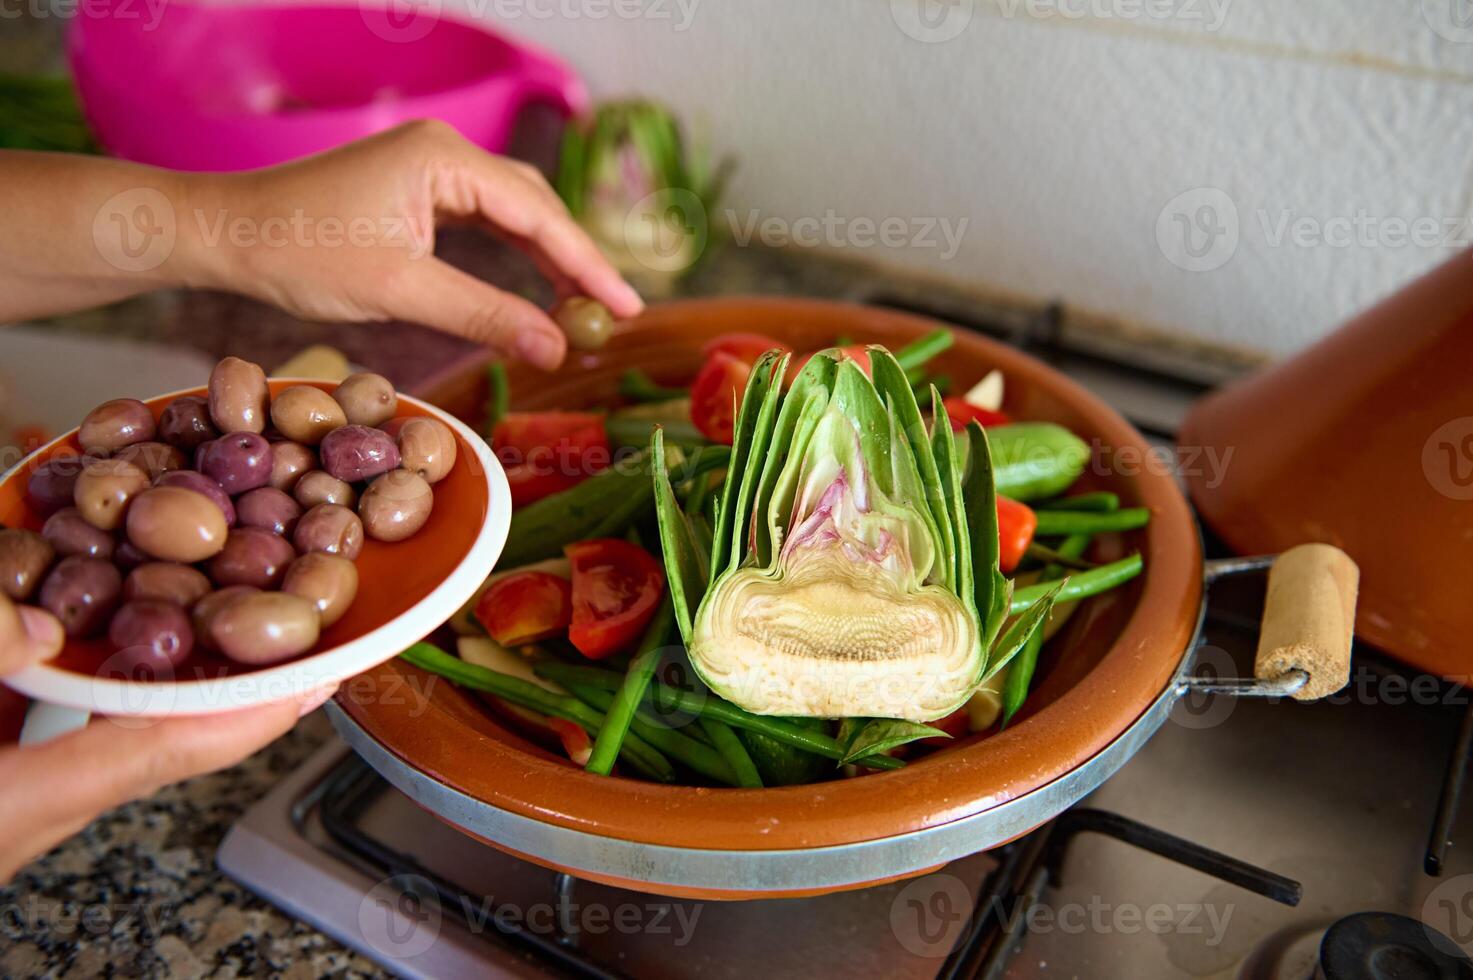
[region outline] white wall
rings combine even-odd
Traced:
[[[755,212],[763,218],[901,219],[915,232],[930,218],[966,225],[954,256],[943,245],[858,246],[862,226],[835,226],[846,251],[988,288],[1053,298],[1124,320],[1280,352],[1297,347],[1451,252],[1447,239],[1468,242],[1473,149],[1473,0],[948,0],[920,0],[939,26],[928,43],[911,0],[448,0],[446,7],[559,51],[584,75],[597,98],[646,93],[707,124],[716,145],[738,153],[741,165],[726,201],[740,230]],[[1200,258],[1183,252],[1182,226],[1200,216],[1220,233]]]

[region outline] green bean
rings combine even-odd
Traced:
[[[689,397],[689,389],[685,388],[661,385],[639,368],[630,368],[621,377],[618,390],[622,396],[641,403],[667,401]]]
[[[838,761],[844,757],[845,749],[837,740],[823,733],[800,728],[770,717],[751,714],[736,706],[713,695],[688,691],[654,681],[647,695],[662,712],[679,711],[703,717],[710,717],[732,726],[759,732],[777,740],[815,754]],[[602,669],[549,662],[536,664],[537,673],[561,684],[583,683],[616,691],[624,679],[619,675]],[[901,767],[904,762],[885,756],[868,756],[858,763],[874,768],[888,769]]]
[[[641,711],[630,714],[628,723],[633,733],[673,760],[712,780],[729,785],[737,785],[737,776],[723,755],[714,748],[671,728]],[[612,712],[617,695],[601,688],[575,683],[568,688],[578,698],[596,709]]]
[[[1056,550],[1034,541],[1030,543],[1025,551],[1025,557],[1042,563],[1048,566],[1057,566],[1077,570],[1087,570],[1098,566],[1096,564],[1068,554],[1062,546]],[[1087,543],[1091,539],[1091,535],[1078,535],[1065,538],[1066,542],[1081,538]],[[1058,578],[1057,574],[1051,576],[1046,574],[1040,578]]]
[[[894,352],[895,358],[903,370],[909,372],[914,369],[919,368],[951,346],[954,340],[952,333],[949,329],[939,328]]]
[[[709,445],[709,441],[689,419],[668,419],[657,422],[644,418],[610,415],[605,422],[605,429],[610,442],[619,446],[643,447],[648,445],[651,431],[656,423],[664,427],[666,442],[686,448]]]
[[[1095,513],[1082,511],[1044,510],[1037,512],[1038,523],[1034,533],[1038,536],[1048,536],[1082,534],[1096,534],[1137,529],[1148,524],[1151,516],[1148,508],[1136,507],[1110,512]]]
[[[1058,510],[1104,512],[1113,512],[1119,509],[1119,496],[1108,491],[1099,491],[1058,498],[1033,504],[1035,510]]]
[[[613,703],[600,730],[585,769],[605,776],[610,773],[621,744],[657,666],[674,624],[673,606],[667,589],[665,597],[646,629],[619,690],[612,699]]]
[[[570,721],[581,726],[592,736],[596,736],[604,721],[603,714],[571,696],[554,693],[528,681],[465,662],[430,643],[420,641],[399,654],[401,658],[414,665],[448,679],[461,686],[486,692],[528,709]],[[675,772],[667,759],[647,743],[637,738],[625,738],[621,757],[640,772],[660,782],[674,782]]]
[[[1135,554],[1118,561],[1072,575],[1056,599],[1058,603],[1090,597],[1118,587],[1139,575],[1143,567],[1141,555]],[[1009,613],[1015,616],[1027,609],[1052,590],[1052,582],[1041,582],[1015,590]]]
[[[1001,726],[1005,727],[1014,714],[1019,710],[1027,696],[1045,638],[1045,627],[1040,627],[1030,636],[1028,641],[1009,666],[1002,693]],[[1040,576],[1040,581],[1045,582],[1056,580],[1064,573],[1065,562],[1079,559],[1087,549],[1092,539],[1090,535],[1071,535],[1060,546],[1055,555],[1060,561],[1046,566]]]
[[[701,727],[723,757],[735,775],[737,785],[746,788],[760,788],[764,785],[761,776],[747,749],[729,726],[722,722],[703,717],[698,720]]]
[[[488,438],[496,425],[507,413],[509,408],[509,386],[505,366],[500,362],[493,362],[487,366],[488,398],[486,412],[486,431]]]

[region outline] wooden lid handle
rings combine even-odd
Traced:
[[[1276,680],[1297,669],[1308,674],[1308,682],[1291,696],[1299,700],[1315,700],[1336,692],[1349,683],[1351,651],[1359,577],[1358,565],[1343,551],[1327,544],[1302,544],[1283,553],[1270,569],[1254,674],[1262,680]]]

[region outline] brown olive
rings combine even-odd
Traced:
[[[31,530],[17,529],[0,529],[0,591],[16,602],[27,602],[39,586],[56,555],[55,549],[43,536]]]
[[[436,419],[428,418],[408,418],[398,429],[396,437],[401,457],[401,468],[418,474],[427,482],[433,484],[444,478],[452,469],[456,460],[457,448],[455,437],[448,426]]]
[[[574,296],[566,299],[555,306],[551,312],[553,318],[562,329],[567,337],[570,346],[578,350],[597,350],[606,345],[614,331],[614,322],[611,312],[602,304],[585,296]]]
[[[302,475],[294,490],[294,497],[303,508],[309,509],[322,504],[334,504],[351,508],[357,503],[357,494],[351,484],[336,478],[321,470],[314,470]]]
[[[277,430],[289,440],[307,445],[317,445],[327,433],[348,423],[343,409],[333,397],[321,389],[307,385],[295,385],[279,393],[271,402],[270,417]]]
[[[211,420],[222,433],[245,432],[260,433],[264,431],[268,416],[270,396],[265,373],[259,365],[233,356],[222,359],[212,371],[208,386],[208,403]]]
[[[342,408],[349,424],[376,426],[393,417],[397,409],[397,395],[392,384],[382,375],[366,372],[352,374],[338,385],[332,396]]]
[[[116,543],[112,534],[97,528],[86,521],[75,507],[67,507],[53,514],[43,526],[41,534],[52,546],[59,556],[66,557],[73,555],[109,560],[114,556]]]
[[[223,587],[242,584],[264,589],[279,588],[287,567],[297,554],[287,540],[265,529],[250,527],[238,527],[230,531],[224,547],[209,563],[209,575],[216,585]]]
[[[117,545],[114,551],[112,561],[122,572],[126,572],[153,560],[152,556],[146,554],[134,544],[127,540],[122,540]]]
[[[304,510],[289,494],[268,486],[258,488],[241,495],[236,502],[239,524],[243,526],[260,527],[279,535],[290,536]]]
[[[118,569],[111,562],[79,556],[69,556],[58,563],[43,582],[40,592],[40,604],[54,615],[61,623],[67,636],[74,638],[90,636],[100,631],[107,622],[117,605],[121,591],[122,579]]]
[[[139,494],[129,509],[126,526],[128,540],[145,554],[161,560],[189,563],[205,560],[216,555],[225,547],[229,531],[224,517],[216,503],[203,493],[177,486],[159,486]]]
[[[361,552],[364,536],[364,530],[360,518],[351,510],[343,506],[331,504],[321,504],[307,511],[298,522],[292,541],[300,553],[319,551],[340,555],[354,561]]]
[[[294,442],[282,441],[272,443],[272,467],[267,486],[290,493],[294,490],[299,480],[306,473],[319,467],[316,453],[308,447]]]
[[[339,620],[352,604],[358,588],[358,572],[353,562],[341,556],[322,552],[311,552],[296,559],[289,567],[282,585],[282,591],[302,597],[312,602],[320,615],[322,627],[329,627]]]
[[[208,593],[197,601],[192,610],[192,626],[197,644],[206,649],[219,651],[213,636],[213,620],[226,607],[245,596],[260,593],[259,588],[247,585],[234,585]]]
[[[161,413],[158,423],[158,438],[186,452],[191,452],[205,442],[218,438],[221,434],[210,419],[208,402],[205,398],[197,396],[182,396],[169,403]]]
[[[128,445],[154,439],[157,425],[149,408],[141,401],[126,398],[110,400],[93,409],[82,422],[77,436],[84,452],[114,452]]]
[[[317,643],[320,631],[319,614],[312,602],[300,596],[283,592],[257,592],[232,601],[214,615],[210,626],[213,640],[224,655],[238,662],[254,665],[272,664],[304,653]]]
[[[364,531],[369,537],[386,542],[398,542],[415,534],[429,518],[433,505],[433,492],[424,478],[407,470],[399,469],[376,478],[363,493],[358,508]]]
[[[208,579],[202,572],[188,565],[174,562],[160,561],[141,564],[132,570],[124,581],[122,594],[125,601],[141,599],[157,599],[169,602],[188,610],[199,600],[210,592],[212,587]]]
[[[164,473],[184,469],[189,462],[180,450],[163,442],[147,441],[130,445],[116,452],[112,457],[133,463],[146,471],[152,482]]]
[[[149,487],[151,481],[144,469],[125,460],[111,459],[93,459],[86,463],[74,487],[74,502],[82,517],[96,528],[111,531],[122,525],[130,500]]]
[[[85,461],[85,457],[74,455],[60,455],[36,466],[28,478],[26,494],[28,502],[44,516],[73,505],[73,493],[76,480]]]

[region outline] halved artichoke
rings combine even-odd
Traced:
[[[998,570],[996,506],[987,439],[975,422],[967,431],[969,470],[964,481],[952,430],[937,395],[938,416],[928,432],[906,375],[889,351],[873,346],[868,349],[872,378],[838,350],[815,354],[784,393],[787,356],[771,351],[755,365],[738,414],[735,443],[716,515],[708,569],[692,539],[692,528],[668,488],[659,432],[652,447],[662,544],[680,627],[695,671],[714,692],[753,713],[833,718],[874,717],[929,722],[960,708],[985,679],[1000,669],[1047,610],[1043,602],[996,644],[1009,604],[1010,584]]]

